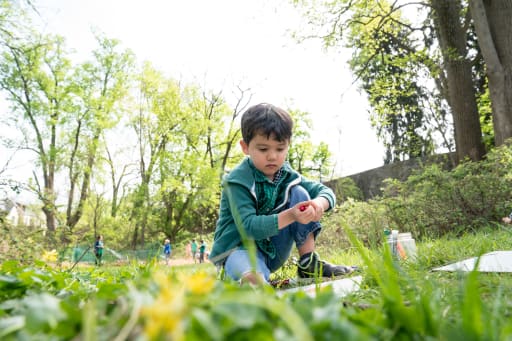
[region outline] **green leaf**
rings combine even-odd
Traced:
[[[65,318],[63,311],[60,306],[60,300],[53,296],[46,293],[25,297],[23,301],[26,311],[25,310],[27,326],[31,331],[36,331],[47,328],[54,329],[57,325],[59,321]]]
[[[1,338],[7,335],[16,331],[20,330],[25,327],[25,316],[14,316],[10,317],[2,318],[0,320],[0,338]]]
[[[8,284],[6,285],[13,284],[17,284],[21,282],[14,276],[6,275],[0,275],[0,285],[3,285]]]

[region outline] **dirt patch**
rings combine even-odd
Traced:
[[[170,261],[170,265],[173,266],[178,266],[194,264],[194,260],[191,258],[173,258],[171,257]],[[196,264],[200,264],[199,263],[196,259]],[[164,262],[165,264],[165,261]]]
[[[194,264],[194,260],[191,258],[182,258],[184,257],[175,258],[171,257],[169,266],[181,266]],[[75,265],[74,262],[62,262],[60,266],[64,269],[72,268],[73,264],[75,267],[95,267],[94,263],[84,262],[80,262]],[[120,260],[117,261],[103,261],[103,265],[107,266],[124,265],[128,264],[128,262]],[[165,265],[165,259],[159,259],[158,262],[160,264]],[[195,264],[199,264],[199,260],[196,260]],[[144,263],[142,260],[140,263]],[[204,262],[207,263],[207,261]]]

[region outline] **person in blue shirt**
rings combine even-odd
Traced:
[[[172,248],[169,239],[165,239],[164,245],[163,249],[166,261],[166,265],[169,265],[169,263],[171,255]]]

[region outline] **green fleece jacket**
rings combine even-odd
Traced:
[[[214,264],[222,264],[227,256],[233,251],[243,244],[240,231],[249,238],[257,242],[271,237],[278,234],[278,219],[277,214],[285,208],[288,200],[291,188],[296,185],[302,186],[309,194],[311,198],[323,197],[328,200],[330,210],[335,204],[335,195],[331,189],[319,182],[307,180],[294,170],[286,162],[283,166],[284,186],[284,192],[279,194],[274,208],[271,213],[263,214],[258,212],[258,201],[255,188],[256,171],[262,173],[255,168],[250,158],[246,158],[223,179],[219,218],[216,225],[214,240],[209,258]]]

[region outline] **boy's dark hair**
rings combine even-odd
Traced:
[[[247,145],[253,139],[255,135],[260,134],[269,138],[273,135],[276,140],[280,142],[291,139],[293,126],[293,121],[289,113],[285,110],[268,103],[261,103],[251,107],[244,112],[241,119],[241,129],[243,140]]]

